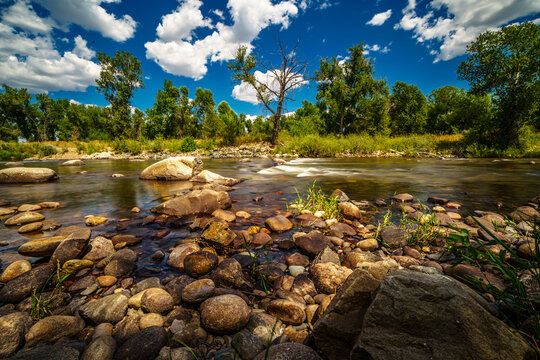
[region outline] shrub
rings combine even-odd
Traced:
[[[191,152],[196,150],[197,149],[197,145],[192,137],[189,136],[184,138],[181,144],[180,149],[181,152]]]
[[[134,140],[118,139],[112,142],[111,146],[115,152],[120,153],[127,153],[135,155],[140,154],[142,151],[142,144],[138,141]]]
[[[58,154],[59,151],[58,150],[55,146],[46,144],[47,145],[40,145],[39,148],[39,152],[38,152],[40,156],[49,156],[53,155]]]

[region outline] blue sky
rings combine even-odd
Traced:
[[[299,40],[298,57],[309,62],[309,71],[312,76],[321,58],[347,55],[347,48],[364,41],[375,67],[375,78],[386,80],[390,87],[397,80],[417,84],[425,94],[444,85],[467,87],[466,83],[456,80],[457,65],[464,59],[465,45],[486,29],[495,29],[510,23],[529,21],[540,22],[540,0],[428,0],[378,1],[344,0],[155,0],[0,0],[0,82],[15,87],[26,87],[32,92],[47,92],[54,97],[67,98],[85,104],[108,105],[103,96],[96,91],[94,80],[99,74],[96,52],[105,52],[112,56],[116,49],[129,51],[142,62],[146,88],[138,90],[132,104],[143,110],[152,106],[157,90],[162,87],[164,79],[171,79],[176,86],[187,86],[192,96],[197,87],[212,89],[217,103],[225,99],[235,111],[253,115],[264,114],[262,106],[256,104],[250,91],[233,83],[227,65],[239,44],[245,45],[268,61],[277,60],[270,54],[276,51],[277,39],[292,48]],[[287,111],[295,111],[303,98],[314,102],[317,84],[311,82],[294,92],[296,101],[287,104]]]

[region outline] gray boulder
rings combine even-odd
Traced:
[[[16,167],[0,170],[0,183],[38,183],[50,181],[58,179],[58,175],[52,169],[44,168]]]

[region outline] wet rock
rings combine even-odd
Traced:
[[[239,212],[235,212],[237,213],[235,214],[237,218],[243,219],[247,219],[251,218],[251,216],[248,212],[242,211],[237,211]]]
[[[83,360],[112,360],[116,349],[116,342],[112,336],[108,335],[104,335],[96,338],[90,343],[83,353],[80,359]]]
[[[65,238],[66,237],[60,236],[52,236],[54,237],[44,238],[29,241],[20,246],[17,251],[22,255],[26,256],[35,257],[43,257],[52,256],[52,255],[56,249]]]
[[[397,262],[393,259],[380,257],[372,253],[360,251],[351,251],[345,258],[343,265],[353,270],[358,269],[363,269],[370,273],[375,279],[382,280],[389,270],[398,268],[399,266]]]
[[[31,270],[31,264],[26,260],[18,260],[9,265],[4,271],[0,277],[0,282],[5,283],[9,281],[26,272]]]
[[[244,300],[238,296],[234,295],[222,295],[208,299],[201,304],[201,323],[204,328],[212,333],[221,334],[225,334],[238,331],[246,325],[249,319],[250,309]]]
[[[27,346],[31,347],[41,341],[49,342],[53,342],[63,337],[70,337],[75,335],[81,331],[84,328],[85,324],[83,319],[74,316],[52,315],[39,321],[31,327],[25,337]]]
[[[236,220],[236,215],[233,213],[232,212],[220,209],[216,209],[212,214],[213,217],[229,222],[232,222]]]
[[[164,318],[160,314],[152,313],[148,313],[150,314],[146,314],[141,317],[139,323],[139,327],[141,330],[149,327],[156,326],[162,327],[164,323]]]
[[[56,230],[62,226],[61,224],[54,220],[44,220],[42,223],[41,231],[52,231]]]
[[[395,270],[385,277],[372,303],[364,316],[363,327],[351,353],[350,358],[369,356],[375,359],[420,359],[424,358],[495,359],[525,359],[534,357],[533,351],[523,338],[515,331],[491,314],[489,304],[480,296],[472,290],[456,281],[441,275],[429,275],[417,272],[404,270]],[[409,346],[421,340],[422,346]]]
[[[200,158],[187,156],[185,157],[174,157],[162,160],[149,166],[142,171],[139,178],[143,180],[163,180],[168,181],[189,180],[194,175],[198,174],[203,168],[203,164]]]
[[[312,266],[310,272],[311,272],[313,281],[317,289],[321,292],[326,294],[330,294],[335,293],[338,288],[344,283],[347,278],[352,272],[352,270],[346,267],[335,264],[335,263],[328,262],[326,263],[319,263]]]
[[[189,181],[195,182],[206,183],[210,183],[228,186],[232,186],[241,182],[242,180],[231,178],[224,177],[220,175],[207,170],[204,170],[199,173],[193,176]]]
[[[434,216],[434,220],[441,226],[451,227],[455,227],[455,222],[448,214],[442,213],[436,213]]]
[[[355,230],[350,226],[346,224],[337,222],[339,223],[332,224],[329,228],[332,234],[333,235],[341,238],[345,235],[353,236],[356,235],[356,230]]]
[[[137,268],[136,263],[120,259],[116,259],[110,261],[105,267],[104,271],[106,275],[110,276],[119,277],[126,275],[128,275],[134,271]]]
[[[231,200],[227,192],[223,191],[216,191],[205,189],[201,190],[195,190],[185,195],[174,198],[152,208],[151,211],[155,213],[181,217],[189,215],[193,215],[210,214],[217,209],[225,209],[231,207]]]
[[[490,284],[496,287],[502,292],[505,288],[505,287],[501,279],[498,278],[494,275],[488,272],[483,272],[478,268],[474,266],[465,264],[458,264],[454,266],[450,266],[445,268],[445,273],[463,282],[468,283],[474,284],[478,281],[482,282],[486,284]]]
[[[223,260],[211,274],[211,278],[217,287],[222,287],[243,289],[251,287],[248,281],[245,277],[242,271],[242,267],[240,263],[236,260],[232,258],[228,258]]]
[[[536,250],[535,243],[532,241],[528,242],[526,242],[522,244],[518,247],[517,253],[521,256],[528,259],[532,260],[536,259]]]
[[[193,355],[189,349],[184,347],[171,349],[170,347],[163,347],[160,351],[159,356],[154,360],[198,360]],[[215,357],[214,360],[220,360]]]
[[[98,226],[106,223],[109,220],[105,217],[99,216],[90,216],[85,220],[85,224],[88,226]]]
[[[37,204],[39,206],[44,209],[48,209],[57,208],[61,206],[61,203],[52,201],[47,201],[49,202],[41,202]]]
[[[201,237],[208,242],[215,245],[220,246],[226,246],[230,244],[237,235],[230,229],[226,223],[218,222],[211,222],[206,228]]]
[[[299,343],[281,343],[283,344],[274,345],[270,347],[267,354],[266,350],[261,352],[254,360],[323,360],[314,350],[307,346]]]
[[[52,181],[58,179],[58,175],[51,169],[46,168],[28,167],[14,167],[0,170],[0,183],[38,183]]]
[[[0,317],[0,358],[6,358],[12,355],[25,344],[25,335],[33,324],[32,318],[26,312],[15,312],[10,314]]]
[[[33,204],[21,204],[17,209],[18,213],[19,212],[37,211],[41,210],[41,206]]]
[[[382,239],[384,244],[392,248],[398,248],[407,245],[410,235],[407,231],[403,229],[396,226],[385,226],[381,231],[380,235]]]
[[[24,299],[30,295],[34,289],[41,288],[46,282],[55,269],[54,265],[42,265],[34,268],[18,276],[6,283],[0,291],[0,302],[7,303],[15,303]]]
[[[321,217],[310,214],[300,214],[302,215],[298,215],[295,219],[302,227],[324,228],[328,227],[327,226],[326,222],[321,219]]]
[[[59,165],[61,166],[82,166],[86,164],[81,160],[77,159],[76,159],[72,160],[68,160]]]
[[[196,280],[185,274],[177,277],[170,281],[166,284],[166,288],[173,298],[175,304],[179,304],[181,301],[182,292],[185,287],[186,286]]]
[[[332,192],[331,197],[336,198],[341,202],[346,202],[350,200],[346,193],[339,189],[337,189]]]
[[[293,325],[300,325],[306,318],[305,310],[304,312],[305,307],[296,302],[290,300],[282,299],[278,299],[270,302],[267,309],[268,314],[280,319],[283,323]]]
[[[295,239],[295,244],[298,249],[307,255],[311,257],[315,257],[318,253],[324,250],[330,243],[327,237],[319,231],[315,230],[305,235],[299,236]]]
[[[115,252],[114,247],[112,241],[102,236],[98,236],[90,241],[89,246],[89,250],[83,257],[84,260],[98,261],[110,256]]]
[[[74,274],[78,272],[83,269],[88,268],[93,266],[94,264],[93,262],[89,260],[72,259],[67,261],[62,265],[62,272],[65,274]]]
[[[85,229],[80,231],[76,231],[69,235],[66,239],[61,242],[55,250],[50,260],[51,263],[55,264],[59,263],[61,265],[70,259],[74,259],[79,257],[83,252],[86,248],[89,239],[91,235],[91,231]]]
[[[273,240],[269,234],[262,232],[255,234],[250,242],[250,245],[255,247],[262,246],[271,246],[273,242]]]
[[[147,289],[141,299],[141,307],[144,311],[149,312],[163,314],[171,310],[174,305],[174,301],[172,297],[166,290],[159,288],[150,288],[152,289]]]
[[[540,216],[540,214],[537,210],[530,206],[521,206],[516,209],[516,210],[511,213],[510,212],[510,216],[514,221],[514,222],[518,223],[522,221],[531,221],[536,218],[537,220]]]
[[[115,245],[122,244],[129,245],[133,245],[141,242],[142,240],[141,238],[134,235],[114,235],[111,240],[114,246]]]
[[[117,282],[117,278],[112,276],[102,275],[104,276],[99,276],[97,279],[98,282],[101,287],[108,287],[113,285]]]
[[[168,340],[166,331],[161,327],[154,326],[142,330],[125,341],[118,349],[115,355],[114,359],[121,360],[138,360],[155,359],[159,354],[161,348],[167,344]]]
[[[281,232],[286,231],[291,229],[293,225],[285,216],[281,215],[276,216],[265,219],[265,225],[271,230],[277,232]]]
[[[201,279],[189,284],[183,289],[182,296],[182,300],[187,303],[199,303],[205,300],[213,295],[215,287],[215,285],[213,281],[209,279]]]
[[[313,261],[312,265],[318,264],[321,263],[333,263],[339,265],[341,265],[340,259],[338,255],[334,251],[329,248],[331,247],[326,247],[323,251],[318,254]]]
[[[184,269],[187,274],[192,277],[196,278],[207,274],[217,267],[218,263],[218,257],[214,254],[210,252],[204,251],[199,251],[187,255],[184,261]]]
[[[109,295],[99,299],[88,302],[80,307],[79,312],[81,316],[95,324],[99,324],[104,322],[113,323],[113,324],[119,322],[125,316],[128,306],[128,299],[126,295],[119,293],[115,294]]]
[[[415,198],[411,195],[406,193],[401,193],[403,194],[398,194],[393,197],[392,199],[397,202],[401,203],[406,202],[412,202],[414,199]]]
[[[9,226],[18,225],[18,226],[41,221],[45,218],[42,214],[35,212],[25,212],[14,215],[6,220],[5,219],[4,225]]]
[[[6,208],[0,207],[0,216],[4,216],[11,215],[17,212],[15,211],[17,210],[10,208]]]
[[[184,261],[186,256],[190,254],[195,252],[200,251],[199,245],[195,243],[187,243],[176,246],[171,253],[167,261],[167,265],[168,265],[180,271],[184,271]]]
[[[140,281],[135,284],[131,290],[132,294],[137,294],[145,290],[152,288],[164,288],[161,284],[160,279],[157,277],[151,277]]]
[[[339,204],[339,209],[345,218],[352,219],[360,219],[362,215],[362,212],[357,206],[350,202],[343,202]]]
[[[96,279],[93,275],[88,275],[78,280],[71,285],[70,285],[68,289],[70,292],[81,291],[79,290],[84,290],[95,285],[96,283]]]

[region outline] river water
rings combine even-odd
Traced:
[[[276,166],[268,159],[245,162],[237,160],[205,160],[205,168],[225,176],[246,179],[230,193],[233,203],[233,211],[244,210],[255,216],[249,221],[255,225],[262,225],[265,217],[269,216],[277,210],[286,210],[286,204],[296,198],[296,191],[303,193],[315,181],[325,191],[329,193],[339,187],[355,200],[374,200],[378,198],[388,198],[397,193],[408,192],[424,202],[430,196],[440,196],[463,204],[465,209],[493,210],[496,202],[512,205],[519,205],[540,194],[540,166],[532,164],[528,160],[450,159],[452,160],[383,158],[379,159],[298,159]],[[190,184],[185,182],[156,182],[139,180],[138,176],[143,169],[155,161],[96,160],[87,162],[84,167],[61,167],[59,161],[26,162],[24,166],[48,167],[54,169],[60,176],[59,181],[42,184],[20,185],[0,185],[0,199],[8,199],[15,205],[48,201],[57,201],[63,204],[61,208],[43,211],[47,219],[54,219],[65,226],[85,223],[83,217],[87,215],[103,215],[112,220],[147,216],[150,208],[160,202],[154,199],[187,190]],[[41,237],[47,234],[20,235],[15,228],[0,225],[0,240],[7,241],[8,245],[0,248],[0,259],[4,266],[23,257],[16,253],[16,249],[29,238]],[[148,254],[158,249],[166,250],[181,238],[190,236],[185,230],[174,231],[158,242],[144,242],[138,247]],[[96,234],[114,230],[114,221],[93,230]],[[130,209],[135,206],[143,209],[140,215],[131,214]],[[112,173],[124,174],[122,178],[111,178]],[[261,202],[253,202],[253,197],[264,197]]]

